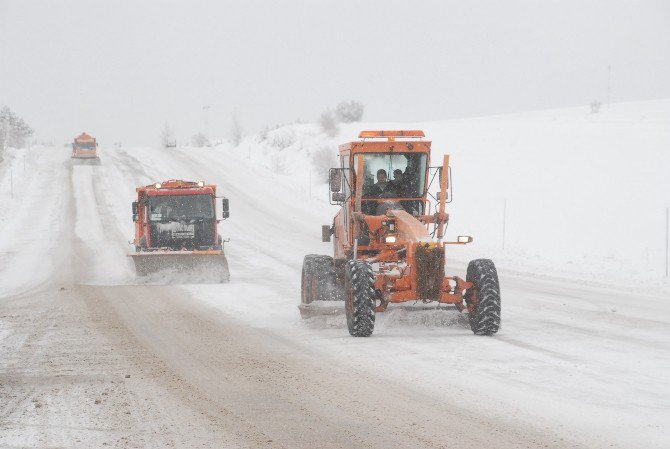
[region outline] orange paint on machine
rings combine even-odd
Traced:
[[[319,313],[319,303],[330,300],[344,300],[349,332],[352,336],[370,336],[374,331],[375,314],[386,311],[390,304],[410,302],[449,304],[462,312],[467,312],[472,330],[477,335],[492,335],[498,331],[500,324],[500,289],[494,262],[486,258],[470,261],[465,278],[445,274],[446,253],[449,246],[467,244],[474,240],[469,236],[459,236],[453,241],[445,241],[444,237],[449,218],[446,208],[451,199],[449,154],[444,156],[439,166],[431,166],[431,142],[423,140],[425,133],[420,130],[380,130],[360,132],[359,140],[339,145],[339,167],[330,169],[330,203],[341,207],[332,224],[322,226],[322,241],[333,241],[333,256],[307,255],[303,261],[300,313],[305,318]]]

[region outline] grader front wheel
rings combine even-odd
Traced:
[[[474,287],[467,290],[465,298],[469,311],[469,320],[472,331],[477,335],[492,335],[498,332],[501,320],[501,305],[499,281],[494,263],[488,259],[478,259],[470,262],[467,271],[467,281],[473,283]]]
[[[347,324],[350,335],[357,337],[368,337],[373,333],[375,321],[375,304],[374,277],[371,266],[368,262],[360,260],[353,260],[347,262],[345,269],[345,295],[346,293],[345,305]]]

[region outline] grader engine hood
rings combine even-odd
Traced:
[[[428,242],[433,241],[427,230],[425,225],[415,218],[415,217],[403,210],[392,210],[387,215],[395,219],[395,227],[397,231],[399,241],[418,242],[424,241]]]
[[[409,272],[413,272],[416,285],[411,286],[416,290],[418,300],[439,300],[442,294],[445,271],[445,252],[444,245],[440,242],[434,242],[424,224],[416,218],[403,210],[391,210],[384,216],[366,216],[365,220],[371,234],[379,238],[379,244],[387,247],[378,255],[379,260],[406,262]],[[389,240],[389,236],[396,237]]]
[[[425,225],[413,216],[403,210],[394,210],[388,213],[395,218],[395,227],[397,231],[398,242],[405,242],[406,248],[406,260],[416,274],[416,289],[419,300],[438,300],[442,292],[443,282],[445,274],[445,254],[443,245],[433,241]]]

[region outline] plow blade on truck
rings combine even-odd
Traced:
[[[321,316],[328,316],[345,315],[345,306],[344,301],[316,301],[308,304],[301,303],[298,307],[300,312],[301,318],[306,319]]]
[[[227,260],[222,250],[164,251],[144,251],[129,255],[134,261],[137,276],[150,276],[158,274],[177,277],[186,276],[188,280],[200,282],[216,282],[225,283],[229,281],[230,275]]]

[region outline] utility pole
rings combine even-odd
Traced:
[[[670,207],[666,207],[666,230],[665,253],[665,276],[668,277],[669,275],[669,264],[670,230]]]
[[[14,199],[13,198],[13,169],[10,169],[10,198]]]
[[[607,91],[607,105],[608,109],[610,108],[611,96],[611,65],[608,65],[608,72]]]
[[[202,107],[204,118],[204,132],[207,143],[209,140],[209,120],[208,118],[210,106],[206,105]]]
[[[503,217],[502,237],[502,248],[504,251],[505,247],[506,221],[506,199],[504,200]]]

